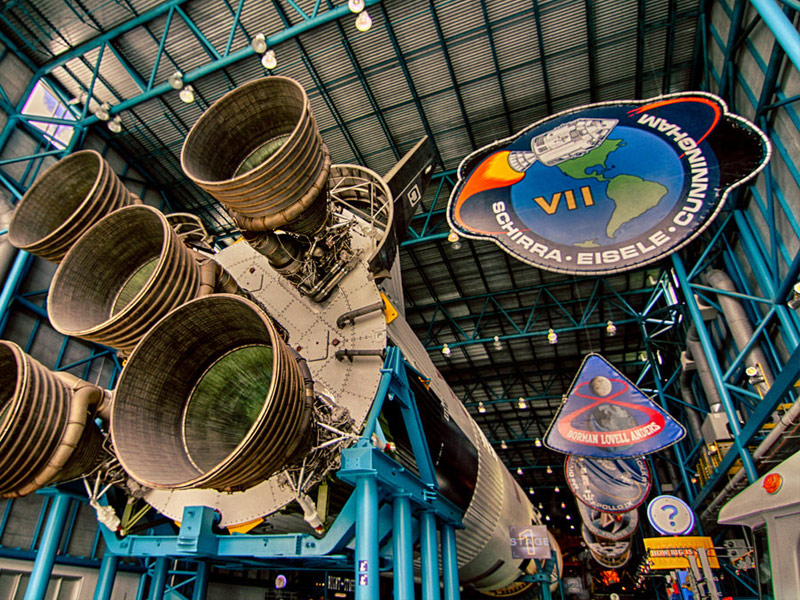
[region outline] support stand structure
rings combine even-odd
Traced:
[[[408,379],[410,369],[397,347],[387,349],[378,392],[360,438],[354,445],[342,451],[338,478],[354,486],[354,491],[323,537],[302,533],[260,535],[216,533],[212,528],[219,517],[212,508],[204,506],[185,507],[178,535],[130,535],[123,537],[100,525],[107,546],[95,595],[97,600],[110,598],[119,557],[150,557],[156,559],[150,575],[149,600],[163,598],[170,559],[197,561],[199,567],[195,577],[193,600],[204,599],[209,567],[216,559],[229,564],[238,561],[250,568],[352,569],[355,576],[355,600],[378,600],[380,596],[380,573],[393,571],[394,597],[399,600],[414,600],[413,546],[419,541],[422,561],[422,600],[440,600],[443,586],[444,600],[460,600],[455,530],[462,526],[463,512],[440,493],[417,407]],[[56,492],[26,600],[43,600],[52,567],[51,547],[57,546],[71,497]],[[378,421],[383,403],[398,402],[420,475],[413,474],[373,444],[373,438],[386,442]],[[440,554],[443,576],[439,573]]]

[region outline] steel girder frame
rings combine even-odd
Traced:
[[[758,180],[728,200],[733,204],[729,217],[718,228],[712,243],[689,265],[678,255],[673,255],[673,267],[684,301],[695,325],[734,437],[734,443],[706,484],[692,489],[693,507],[699,510],[711,499],[711,506],[703,514],[713,520],[723,493],[718,488],[738,460],[750,484],[760,475],[750,448],[764,432],[761,428],[782,402],[795,402],[791,390],[800,375],[800,319],[786,304],[800,273],[800,227],[789,199],[796,196],[800,185],[800,173],[786,147],[800,137],[800,118],[792,104],[798,97],[788,95],[778,79],[784,69],[800,71],[800,36],[789,17],[795,18],[795,3],[786,2],[782,10],[775,0],[737,0],[730,9],[725,2],[715,3],[713,10],[731,21],[726,41],[708,14],[708,54],[705,58],[704,88],[719,90],[733,112],[749,116],[765,131],[773,144],[773,160]],[[719,331],[705,325],[699,310],[697,296],[713,304],[720,293],[730,295],[741,301],[753,323],[754,335],[743,348],[719,347]],[[753,346],[763,347],[777,377],[763,399],[742,386],[744,358]],[[713,260],[731,276],[740,292],[718,290],[702,284],[700,277]],[[737,410],[748,417],[743,427],[738,424]],[[762,57],[759,49],[772,47],[768,61]],[[713,65],[712,53],[722,57],[719,70]],[[754,79],[763,80],[761,89],[753,90]],[[773,44],[764,44],[764,36],[771,32]],[[685,465],[679,464],[684,481],[688,476]]]

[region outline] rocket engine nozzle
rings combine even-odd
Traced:
[[[202,115],[189,132],[182,148],[181,163],[183,171],[199,186],[228,208],[240,228],[249,231],[271,231],[279,229],[306,235],[313,235],[325,227],[328,218],[327,199],[327,183],[331,160],[311,113],[307,94],[297,82],[285,77],[273,76],[253,81],[239,87],[220,98]]]
[[[227,491],[244,490],[261,482],[306,453],[312,416],[300,366],[269,317],[251,301],[235,295],[219,294],[195,299],[172,311],[146,334],[129,358],[117,386],[111,419],[111,431],[116,453],[125,470],[142,485],[158,489],[210,488]]]
[[[9,240],[12,245],[53,262],[60,262],[69,249],[85,231],[110,212],[139,201],[124,186],[107,162],[96,151],[84,150],[67,156],[53,165],[38,178],[17,204],[9,226]]]

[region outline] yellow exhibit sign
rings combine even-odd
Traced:
[[[710,537],[700,536],[675,536],[672,537],[644,538],[644,546],[648,553],[649,562],[652,569],[659,569],[668,570],[689,568],[688,556],[697,556],[697,550],[701,548],[706,549],[710,566],[719,569],[720,565]]]

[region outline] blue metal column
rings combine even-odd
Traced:
[[[398,494],[393,500],[393,556],[394,560],[393,573],[393,587],[395,600],[414,600],[413,545],[411,519],[412,519],[410,501],[407,494]]]
[[[168,574],[168,559],[164,557],[158,557],[155,562],[152,573],[151,585],[148,600],[163,600]]]
[[[193,589],[192,600],[205,600],[207,591],[210,567],[209,563],[201,560],[198,564]]]
[[[49,511],[47,524],[43,533],[42,542],[38,550],[24,600],[44,600],[60,541],[67,518],[72,500],[68,495],[57,493]]]
[[[420,535],[422,578],[422,600],[440,600],[440,586],[438,552],[436,519],[434,511],[425,510],[420,513]]]
[[[106,552],[103,557],[94,594],[94,600],[110,600],[112,597],[112,592],[118,565],[119,557],[111,553]]]
[[[690,285],[682,259],[676,254],[672,254],[672,261],[675,273],[680,284],[686,305],[693,321],[704,352],[706,353],[711,374],[718,391],[725,412],[728,418],[730,430],[748,479],[750,483],[754,482],[758,477],[752,457],[747,449],[746,440],[741,440],[741,430],[735,408],[725,385],[717,358],[707,330]]]
[[[356,587],[355,600],[379,600],[378,559],[378,495],[376,474],[368,473],[358,477],[355,493],[357,501],[355,571]]]
[[[455,528],[450,524],[443,524],[440,530],[441,534],[443,573],[444,595],[444,600],[460,600],[457,553],[455,533]]]

